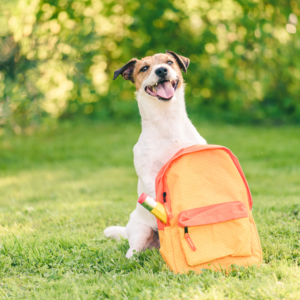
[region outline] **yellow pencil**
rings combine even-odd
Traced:
[[[142,206],[148,210],[155,216],[164,223],[166,224],[167,222],[167,216],[165,208],[161,203],[155,201],[155,199],[154,199],[145,193],[144,193],[139,197],[138,201]]]

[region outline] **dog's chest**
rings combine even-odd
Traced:
[[[177,152],[181,149],[195,144],[195,141],[185,138],[174,137],[169,139],[148,139],[140,138],[138,142],[134,148],[134,162],[137,173],[140,175],[145,172],[152,172],[157,174],[161,167]]]
[[[164,122],[155,122],[155,124],[143,124],[142,128],[142,132],[137,143],[134,147],[134,163],[136,171],[139,177],[147,176],[155,177],[163,165],[174,156],[174,154],[183,148],[198,144],[205,144],[206,142],[199,134],[186,115],[186,118],[179,117],[171,119],[168,123]]]

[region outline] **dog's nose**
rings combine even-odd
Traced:
[[[156,69],[156,72],[155,70],[156,75],[160,77],[164,77],[166,76],[168,72],[167,68],[163,67],[159,67],[161,68]]]

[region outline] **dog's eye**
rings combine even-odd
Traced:
[[[145,66],[139,70],[142,72],[144,72],[148,70],[149,66]]]
[[[172,65],[174,63],[172,61],[168,61],[167,63],[168,65]]]

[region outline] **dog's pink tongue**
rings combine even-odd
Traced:
[[[170,81],[165,81],[161,83],[160,83],[155,87],[156,89],[157,96],[167,99],[171,98],[174,94],[174,88],[172,86]]]

